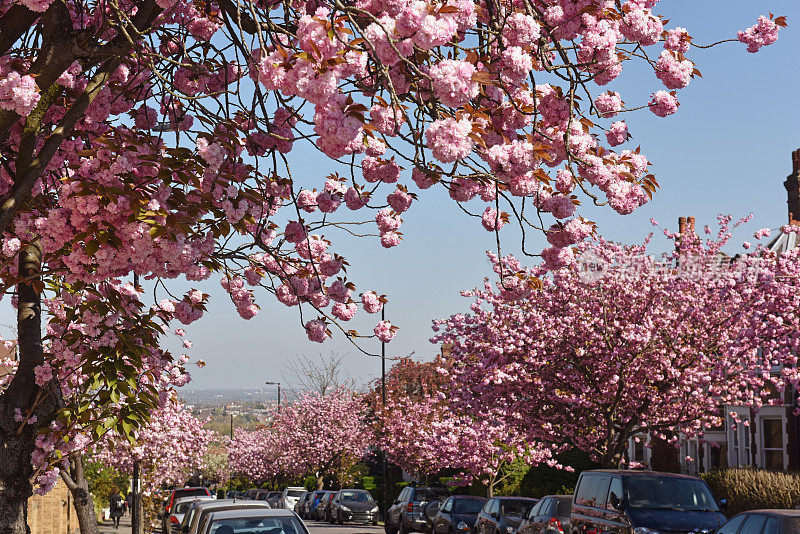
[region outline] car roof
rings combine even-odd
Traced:
[[[591,474],[595,473],[602,474],[614,474],[628,477],[653,476],[699,480],[699,478],[688,475],[677,473],[664,472],[647,470],[608,469],[599,469],[597,470],[591,470],[583,471],[582,474]]]
[[[208,520],[212,521],[222,519],[248,518],[251,517],[292,517],[296,516],[293,512],[285,509],[278,509],[266,508],[254,509],[236,509],[213,512]]]
[[[265,509],[269,509],[269,505],[262,501],[239,500],[233,499],[220,499],[209,502],[201,502],[196,504],[196,507],[204,510],[209,508],[224,507],[235,505],[243,507],[259,507]]]
[[[195,496],[180,497],[174,500],[173,504],[175,504],[200,500],[216,500],[213,496],[203,495],[197,495]]]
[[[364,492],[368,493],[368,490],[359,488],[343,488],[337,491],[340,492],[345,491],[356,492]]]
[[[773,515],[789,517],[800,517],[800,510],[788,509],[758,509],[754,510],[747,510],[746,512],[742,512],[742,514],[747,513],[756,513]]]
[[[510,501],[514,500],[521,501],[531,501],[535,502],[539,500],[535,498],[525,497],[504,496],[502,497],[494,497],[497,499],[503,501]]]
[[[453,499],[466,500],[480,500],[484,501],[488,499],[486,497],[471,495],[455,495],[451,497],[455,498]]]
[[[189,490],[204,490],[208,491],[208,488],[207,488],[203,486],[185,486],[187,487],[175,488],[171,491],[173,492]]]
[[[571,500],[573,499],[573,495],[546,495],[541,498],[542,499],[548,498],[567,499]]]

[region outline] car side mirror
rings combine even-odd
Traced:
[[[493,519],[498,519],[499,517],[499,516],[498,512],[491,512],[490,515]]]
[[[399,499],[395,499],[393,502],[394,505],[395,503],[395,505],[400,503]]]
[[[611,493],[609,501],[613,508],[621,512],[624,508],[624,504],[620,498],[615,494]]]
[[[728,506],[728,500],[727,498],[723,498],[719,500],[718,504],[720,509],[723,511],[727,510]]]

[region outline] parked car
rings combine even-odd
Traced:
[[[307,490],[303,487],[286,487],[283,491],[277,501],[277,507],[293,511],[297,501],[307,493]]]
[[[430,529],[423,513],[424,504],[436,500],[443,500],[450,495],[445,488],[433,487],[410,487],[403,489],[398,497],[388,510],[384,519],[386,534],[406,534],[413,531],[426,532]]]
[[[300,519],[291,511],[283,509],[263,509],[250,508],[246,509],[234,509],[223,511],[216,511],[211,513],[204,527],[198,534],[252,534],[256,533],[271,534],[309,534],[308,530]]]
[[[200,496],[184,497],[175,499],[171,507],[170,511],[164,514],[162,520],[162,529],[164,534],[171,534],[178,531],[185,514],[196,501],[203,500],[214,500],[212,496]]]
[[[330,521],[331,519],[330,512],[331,514],[330,506],[332,501],[335,496],[336,492],[330,491],[320,500],[320,504],[316,507],[316,519],[322,521]]]
[[[316,510],[319,505],[321,501],[329,492],[322,490],[317,490],[319,491],[314,491],[311,500],[307,503],[305,512],[307,519],[316,519]]]
[[[302,518],[305,519],[306,517],[308,503],[312,501],[315,493],[314,491],[310,491],[303,495],[303,497],[297,500],[294,511]]]
[[[217,500],[213,501],[204,501],[196,502],[190,509],[185,516],[181,526],[181,534],[196,534],[205,521],[209,514],[215,511],[250,508],[269,509],[269,505],[266,502],[245,500]]]
[[[465,495],[450,496],[440,505],[431,522],[431,534],[464,534],[472,531],[475,525],[478,515],[488,499],[482,497]]]
[[[262,501],[268,501],[268,498],[276,492],[265,489],[259,489],[250,493],[251,500]]]
[[[226,492],[225,497],[227,499],[231,499],[236,498],[236,494],[240,492],[232,491],[234,490],[230,490]]]
[[[178,488],[171,490],[165,502],[165,507],[164,512],[169,513],[175,500],[183,497],[202,496],[212,497],[211,493],[209,489],[205,487],[184,487],[182,488]]]
[[[569,521],[572,503],[572,495],[549,495],[541,498],[531,510],[528,515],[523,521],[519,529],[519,534],[571,534],[571,530]]]
[[[368,491],[361,489],[340,489],[334,496],[330,503],[331,517],[331,522],[341,524],[347,521],[366,523],[378,524],[379,516],[379,509],[377,503]]]
[[[714,532],[725,522],[725,518],[718,505],[706,483],[700,479],[685,475],[647,471],[619,470],[593,470],[583,472],[577,483],[570,516],[571,530],[578,533],[601,531],[610,531],[621,534],[631,534],[645,532],[649,529],[658,532],[666,531],[671,533]]]
[[[797,534],[800,530],[800,510],[768,509],[754,510],[741,513],[733,517],[719,529],[717,534]]]
[[[536,499],[521,497],[495,497],[487,501],[477,517],[474,530],[475,534],[516,534],[523,520],[537,502]]]

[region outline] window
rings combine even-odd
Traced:
[[[575,500],[576,504],[584,506],[594,506],[596,501],[598,486],[602,480],[602,477],[597,475],[585,475],[580,478],[578,488],[576,489]]]
[[[215,521],[210,525],[209,534],[303,534],[305,531],[299,520],[294,517],[246,517],[242,518],[219,519]]]
[[[455,514],[463,514],[474,515],[479,513],[483,505],[483,501],[478,499],[460,499],[456,500],[451,500],[451,506]]]
[[[616,510],[618,505],[622,501],[623,493],[622,484],[620,478],[612,478],[610,484],[609,492],[606,507],[607,509]]]
[[[491,514],[499,514],[500,508],[500,504],[498,500],[494,499],[490,501],[489,512]]]
[[[559,501],[557,506],[555,515],[558,517],[569,517],[571,513],[572,503],[571,499],[564,499]]]
[[[408,488],[404,488],[406,489],[403,489],[399,497],[398,496],[398,500],[402,502],[406,502],[410,500],[409,498],[409,494],[411,490]]]
[[[371,502],[373,499],[370,493],[366,491],[343,491],[339,495],[339,499],[337,499],[341,501],[354,502]]]
[[[628,445],[628,458],[630,462],[634,462],[648,467],[650,460],[651,452],[648,446],[649,440],[649,436],[644,434],[639,434],[629,439]]]
[[[542,510],[545,510],[547,505],[550,500],[548,499],[542,499],[533,507],[528,515],[528,519],[532,519],[537,516],[541,514]]]
[[[446,513],[450,513],[452,509],[453,500],[452,498],[448,498],[440,508],[442,512]]]
[[[746,514],[736,516],[732,519],[721,528],[718,532],[718,534],[736,534],[740,526],[748,515]]]
[[[783,428],[783,423],[781,419],[761,419],[762,453],[762,467],[771,470],[784,470],[784,451]]]
[[[769,517],[767,519],[763,529],[763,534],[779,534],[778,527],[778,522],[777,518]]]
[[[765,516],[756,514],[752,514],[747,518],[738,534],[761,534],[761,530],[765,520]]]
[[[729,407],[727,420],[728,428],[727,434],[729,447],[729,464],[731,467],[748,466],[752,464],[751,445],[750,413],[748,408],[739,407],[733,408]]]
[[[708,487],[703,481],[695,479],[669,476],[654,475],[629,476],[625,478],[626,507],[635,508],[666,508],[689,511],[694,510],[718,510],[717,504]]]
[[[536,504],[536,501],[532,500],[504,500],[502,503],[502,512],[504,516],[508,516],[522,518],[528,514],[532,506]]]

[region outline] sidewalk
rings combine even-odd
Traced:
[[[131,515],[128,513],[121,518],[119,528],[115,529],[111,520],[105,521],[101,521],[98,525],[98,530],[99,534],[131,534]]]

